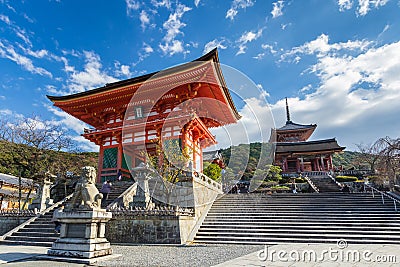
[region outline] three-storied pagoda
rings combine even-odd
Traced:
[[[317,124],[304,125],[291,122],[288,103],[286,97],[286,110],[287,120],[285,125],[280,128],[271,130],[271,140],[276,140],[276,147],[274,165],[281,166],[283,174],[295,173],[299,173],[307,171],[329,171],[334,169],[332,161],[332,154],[343,151],[346,148],[339,146],[335,138],[327,139],[323,140],[307,141],[317,127]]]
[[[202,173],[202,149],[216,143],[216,138],[210,133],[209,128],[235,123],[240,117],[234,105],[220,68],[217,48],[194,61],[161,71],[109,84],[92,90],[65,96],[48,96],[54,105],[94,128],[84,130],[83,136],[100,147],[98,170],[98,181],[103,181],[107,179],[114,179],[119,175],[128,178],[131,170],[145,159],[142,151],[156,151],[155,140],[174,140],[179,142],[181,148],[190,148],[190,167]]]

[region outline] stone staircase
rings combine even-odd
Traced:
[[[53,242],[59,238],[59,234],[54,232],[54,223],[50,220],[52,220],[53,213],[57,206],[55,207],[34,220],[34,221],[15,232],[10,236],[8,236],[2,241],[0,243],[4,244],[23,245],[38,246],[51,247]],[[133,181],[125,182],[118,182],[113,183],[113,188],[108,197],[107,204],[108,205],[128,188],[133,184]],[[101,184],[96,185],[100,190]]]
[[[7,236],[5,239],[0,242],[0,244],[21,245],[40,246],[51,247],[53,242],[59,238],[59,234],[54,231],[55,224],[51,221],[52,219],[53,213],[57,206],[54,207],[54,208],[43,214],[32,222],[19,229],[16,233],[15,231],[11,236]]]
[[[342,238],[350,243],[400,244],[400,212],[395,212],[393,201],[386,200],[383,206],[380,195],[373,198],[371,194],[363,193],[354,194],[342,193],[325,193],[311,194],[277,194],[273,195],[255,194],[228,194],[215,201],[206,218],[200,228],[194,240],[195,243],[220,243],[249,244],[286,243],[290,242],[305,243],[335,243]]]
[[[118,181],[112,182],[112,189],[108,196],[107,203],[106,201],[106,206],[107,206],[111,203],[130,187],[134,182],[133,180],[131,181]],[[101,187],[102,187],[102,183],[100,183],[96,185],[99,191],[100,191]]]
[[[319,190],[320,193],[331,192],[340,192],[341,190],[341,188],[328,176],[309,176],[309,178],[313,183]]]

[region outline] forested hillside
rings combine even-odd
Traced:
[[[33,147],[21,144],[17,144],[4,141],[0,141],[0,172],[17,176],[21,173],[22,177],[31,178],[34,173],[39,173],[48,171],[53,174],[57,174],[59,173],[64,174],[67,172],[79,174],[82,166],[95,166],[97,169],[98,153],[89,152],[77,153],[59,152],[51,150],[39,150]]]

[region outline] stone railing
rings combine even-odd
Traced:
[[[222,184],[213,180],[207,176],[202,173],[194,172],[193,173],[193,179],[205,186],[210,188],[211,189],[218,190],[222,192]]]
[[[21,210],[15,209],[17,210],[0,210],[0,216],[23,216],[30,217],[36,216],[36,211],[34,210]]]
[[[108,209],[108,211],[112,212],[114,217],[115,216],[194,216],[194,209],[190,208],[159,206],[161,207],[156,207],[153,209],[147,209],[143,207],[123,208],[118,207],[113,209]]]
[[[303,175],[301,176],[309,176],[307,177],[314,176],[328,176],[329,172],[325,171],[308,171],[300,173]]]
[[[341,171],[335,171],[335,175],[338,176],[354,176],[369,175],[373,174],[373,171],[369,170],[343,170]]]
[[[342,185],[336,180],[335,176],[334,176],[329,173],[328,175],[332,180],[332,181],[336,183],[336,185],[340,187],[341,189]]]
[[[305,176],[303,177],[312,188],[316,193],[319,193],[319,190],[316,186],[310,179],[308,176]]]
[[[113,210],[119,208],[129,207],[131,202],[137,191],[137,182],[136,182],[133,184],[118,197],[111,203],[107,206],[107,210]]]

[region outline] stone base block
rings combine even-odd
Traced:
[[[109,249],[111,247],[109,242],[104,238],[99,238],[92,240],[93,239],[86,240],[88,239],[82,239],[62,238],[55,241],[52,246],[52,249],[59,250],[64,250],[68,251],[72,250],[81,251],[93,251]]]
[[[123,255],[119,254],[114,254],[112,255],[103,256],[92,258],[82,258],[70,257],[66,257],[47,255],[39,255],[35,257],[35,259],[42,260],[48,260],[60,262],[78,263],[81,264],[92,264],[101,261],[105,261],[114,259]]]
[[[110,255],[112,254],[112,250],[113,249],[109,248],[107,249],[92,251],[88,251],[68,250],[64,250],[52,249],[48,250],[47,254],[50,256],[66,257],[73,258],[83,258],[88,259],[105,256]]]

